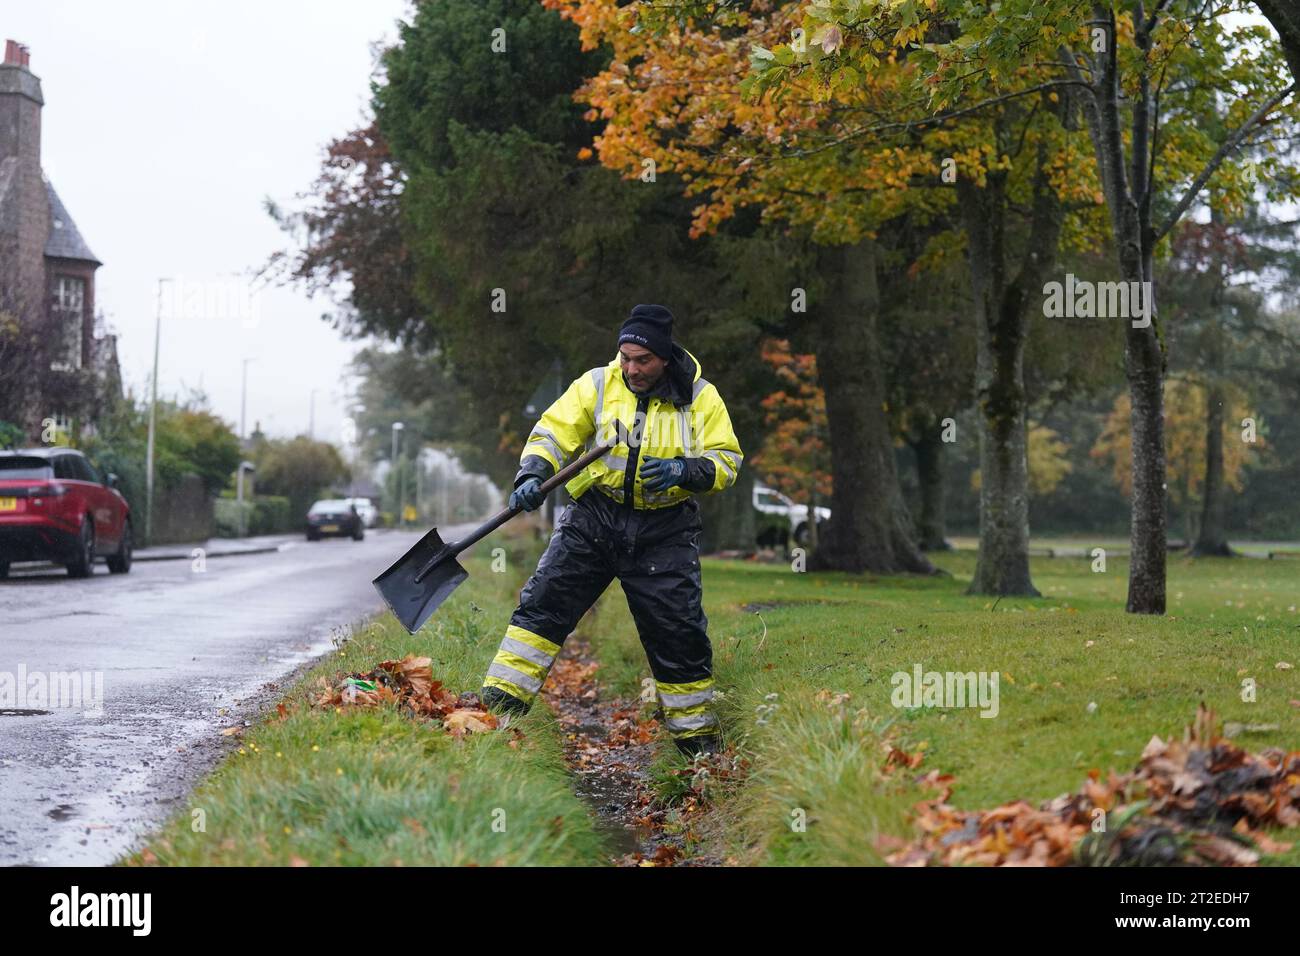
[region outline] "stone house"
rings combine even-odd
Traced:
[[[122,393],[115,336],[95,334],[95,276],[100,265],[41,166],[41,122],[44,102],[39,78],[31,71],[29,49],[8,39],[0,72],[0,312],[16,317],[18,328],[38,333],[27,337],[30,349],[9,343],[18,358],[7,361],[9,382],[0,382],[0,417],[27,430],[30,439],[38,440],[42,422],[52,418],[64,426],[89,427],[106,402]]]

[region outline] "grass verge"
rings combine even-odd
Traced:
[[[515,603],[518,589],[535,562],[537,547],[518,537],[504,542],[510,553],[503,573],[494,573],[488,557],[461,558],[471,575],[419,634],[410,636],[388,614],[369,625],[310,670],[284,695],[285,719],[273,711],[257,719],[233,745],[233,750],[195,791],[189,805],[146,841],[147,848],[121,861],[130,865],[576,865],[605,863],[608,855],[585,807],[570,787],[554,718],[546,707],[537,707],[517,725],[524,737],[495,732],[456,740],[434,725],[409,720],[390,708],[323,710],[310,706],[322,677],[331,681],[338,672],[367,671],[379,661],[412,654],[432,657],[434,677],[455,690],[477,690]]]
[[[1091,572],[1091,559],[1039,558],[1030,562],[1042,599],[988,599],[963,595],[974,567],[974,554],[948,554],[936,558],[952,578],[930,579],[794,573],[788,566],[705,560],[705,590],[724,727],[752,765],[745,784],[721,796],[703,829],[703,849],[736,863],[879,863],[875,835],[910,835],[905,809],[919,796],[880,772],[884,726],[926,754],[922,767],[956,775],[955,806],[974,809],[1022,798],[1035,803],[1078,788],[1091,768],[1131,770],[1151,735],[1179,735],[1201,701],[1242,730],[1235,742],[1254,751],[1270,745],[1295,749],[1300,732],[1300,582],[1288,561],[1170,558],[1168,615],[1161,617],[1124,614],[1127,563],[1111,559],[1104,574]],[[996,672],[1000,678],[998,715],[984,719],[977,708],[893,707],[893,674],[923,671]],[[649,673],[632,623],[617,589],[611,589],[591,642],[605,666],[601,676],[624,692],[635,690]],[[1299,849],[1267,860],[1275,863],[1300,864]],[[1255,702],[1242,699],[1245,680],[1255,681]],[[826,702],[847,694],[837,709]]]

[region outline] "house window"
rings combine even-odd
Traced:
[[[55,279],[52,308],[52,317],[57,336],[52,367],[58,369],[81,369],[84,325],[84,307],[85,283],[83,279],[66,276],[60,276]]]

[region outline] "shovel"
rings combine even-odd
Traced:
[[[486,536],[524,509],[506,507],[465,537],[448,545],[443,542],[436,528],[432,529],[400,559],[375,579],[373,584],[401,624],[412,634],[419,630],[432,614],[469,575],[456,559],[458,554]],[[573,477],[612,448],[614,444],[599,444],[542,483],[540,490],[544,496]]]

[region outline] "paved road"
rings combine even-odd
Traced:
[[[365,540],[295,541],[276,553],[210,559],[200,571],[189,561],[138,562],[127,576],[110,575],[101,563],[90,580],[70,580],[63,570],[19,571],[0,585],[0,680],[28,686],[55,671],[102,675],[102,709],[96,716],[94,676],[85,680],[81,699],[37,706],[40,701],[17,702],[27,710],[48,710],[43,716],[0,712],[0,864],[97,865],[110,863],[182,804],[191,787],[230,745],[218,730],[274,698],[274,683],[329,650],[335,633],[383,607],[369,581],[419,538],[413,531],[370,533]],[[463,529],[447,528],[446,535],[455,538]]]

